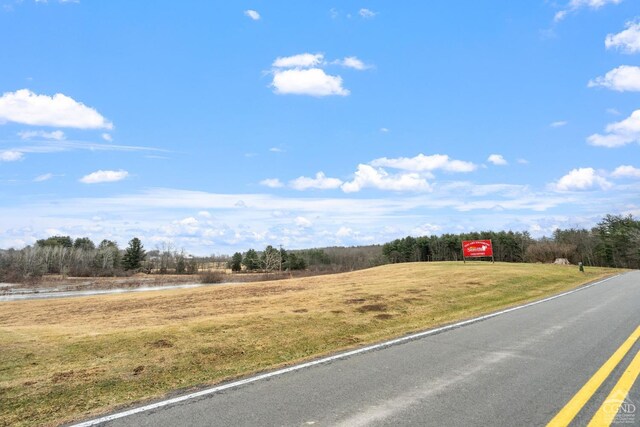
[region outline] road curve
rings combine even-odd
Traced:
[[[546,425],[640,325],[640,272],[634,271],[567,295],[437,334],[340,359],[227,389],[219,392],[100,423],[109,426],[292,426],[439,425],[456,426],[485,425]],[[639,340],[572,421],[576,425],[586,425],[603,402],[640,347]],[[640,408],[640,381],[635,382],[628,397]],[[634,422],[640,425],[640,414],[635,414]]]

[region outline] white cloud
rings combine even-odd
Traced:
[[[321,189],[334,189],[340,187],[345,193],[358,192],[365,188],[394,191],[416,191],[420,192],[431,191],[431,186],[426,180],[434,177],[431,171],[442,170],[450,172],[469,172],[478,168],[473,163],[452,159],[447,155],[438,154],[427,156],[423,154],[410,158],[381,158],[375,159],[368,164],[359,164],[352,180],[348,182],[344,182],[336,178],[327,178],[323,172],[318,172],[314,179],[303,176],[289,182],[290,187],[299,190],[304,190],[312,188]],[[406,172],[394,174],[387,172],[383,167],[401,170]]]
[[[108,182],[114,182],[122,180],[126,178],[130,174],[126,171],[122,170],[115,171],[109,170],[100,170],[82,177],[79,181],[86,184],[92,184]]]
[[[525,159],[521,158],[518,158],[517,161],[517,163],[522,164],[529,164],[529,161]]]
[[[558,11],[554,16],[554,21],[557,22],[558,22],[564,19],[568,13],[568,11],[564,10],[560,10],[562,11]]]
[[[210,212],[202,210],[204,211],[198,211],[198,216],[200,216],[204,218],[211,218],[212,216]]]
[[[244,11],[245,16],[246,16],[255,21],[260,20],[261,18],[260,14],[257,11],[249,9]]]
[[[627,177],[636,178],[640,178],[640,169],[629,165],[621,165],[612,172],[611,176],[617,178]]]
[[[308,228],[312,226],[312,222],[308,219],[302,216],[299,216],[295,218],[294,223],[299,227],[304,228]]]
[[[272,64],[272,70],[273,78],[271,86],[276,94],[287,94],[308,95],[321,97],[333,95],[346,96],[350,94],[349,90],[343,87],[343,81],[341,76],[328,74],[323,68],[330,64],[338,64],[348,68],[363,70],[370,67],[356,57],[352,56],[330,62],[325,61],[324,54],[320,53],[304,53],[286,57],[278,57]]]
[[[272,63],[273,67],[280,68],[309,68],[316,67],[324,62],[324,55],[320,53],[312,54],[308,53],[299,54],[287,57],[279,57]]]
[[[346,57],[341,60],[334,61],[335,63],[343,66],[344,67],[362,71],[372,67],[367,65],[361,60],[354,56],[349,56],[351,57]]]
[[[507,165],[508,163],[501,154],[491,154],[486,160],[494,165]]]
[[[591,9],[596,10],[608,4],[618,4],[623,0],[571,0],[565,9],[557,12],[554,17],[554,21],[558,22],[564,19],[570,12],[574,12],[578,10],[586,7]]]
[[[441,230],[441,227],[437,225],[426,223],[412,229],[412,235],[419,236],[428,236],[432,235]]]
[[[339,237],[348,237],[353,235],[354,233],[352,229],[348,227],[343,226],[339,228],[340,229],[336,232],[336,236]]]
[[[196,218],[192,217],[188,217],[181,220],[177,221],[178,224],[188,226],[198,226],[199,224],[198,220]]]
[[[572,170],[566,175],[561,178],[551,187],[558,191],[571,191],[590,190],[597,186],[604,190],[611,188],[612,184],[599,174],[592,168],[580,168]]]
[[[260,185],[265,186],[271,188],[278,188],[283,187],[283,184],[279,179],[275,178],[268,178],[270,179],[265,179],[261,181],[260,180]]]
[[[370,164],[377,167],[388,167],[396,169],[419,172],[426,171],[442,170],[450,172],[470,172],[476,170],[477,166],[470,162],[450,159],[448,155],[435,154],[431,155],[418,154],[417,156],[410,158],[403,157],[397,158],[388,158],[384,157],[373,160]]]
[[[640,52],[640,20],[627,22],[626,29],[619,33],[615,34],[607,34],[605,41],[605,45],[607,49],[615,48],[624,53],[631,54]]]
[[[25,153],[54,153],[79,150],[100,151],[112,151],[135,152],[167,152],[167,150],[152,147],[132,146],[99,143],[87,142],[75,142],[63,140],[61,141],[36,141],[36,143],[32,145],[25,145],[15,149]]]
[[[270,152],[281,153],[285,151],[284,149],[277,147],[271,147],[269,150]]]
[[[529,192],[528,186],[515,184],[474,184],[476,183],[461,181],[463,182],[455,182],[441,186],[444,189],[450,189],[459,193],[460,194],[467,194],[476,197],[478,196],[483,197],[492,194],[497,194],[504,197],[522,197]]]
[[[555,128],[562,127],[568,124],[568,122],[563,120],[559,121],[555,121],[550,124],[550,128],[551,127]]]
[[[134,234],[142,239],[146,246],[168,239],[177,247],[183,247],[193,254],[229,253],[281,242],[288,249],[328,246],[337,244],[352,245],[368,242],[380,243],[411,234],[415,227],[426,222],[441,225],[437,233],[497,229],[527,230],[532,223],[541,224],[550,234],[556,224],[593,226],[604,214],[624,212],[637,203],[637,193],[618,185],[607,192],[586,192],[558,193],[508,190],[498,190],[499,184],[476,191],[472,182],[453,189],[434,186],[433,192],[413,194],[388,194],[378,197],[347,196],[329,197],[282,197],[269,194],[226,194],[158,188],[106,197],[61,198],[53,194],[0,206],[0,247],[33,243],[47,234],[45,229],[54,228],[65,234],[87,236],[98,242],[104,238],[126,243]],[[186,232],[188,225],[179,225],[180,221],[193,216],[199,220],[199,227],[193,235]],[[293,221],[299,215],[314,222],[311,228],[300,228]],[[215,226],[196,213],[204,209],[215,215]],[[336,232],[343,226],[348,237],[337,237]],[[244,200],[243,209],[235,207],[239,200]],[[485,193],[496,190],[487,197],[473,195]],[[102,219],[94,219],[97,211]],[[554,208],[554,213],[542,213]]]
[[[3,162],[9,162],[18,161],[23,159],[23,153],[18,151],[0,151],[0,161]]]
[[[58,0],[58,3],[65,4],[75,3],[79,3],[81,1],[79,0]],[[35,4],[40,3],[44,4],[48,3],[48,0],[35,0]],[[22,0],[17,1],[20,2],[22,2]]]
[[[387,128],[385,127],[381,127],[383,128],[380,128],[380,132],[385,133],[387,133],[391,131]]]
[[[577,9],[575,8],[588,7],[594,9],[598,9],[608,4],[618,4],[623,0],[571,0],[569,4],[570,8]]]
[[[587,138],[588,143],[592,145],[599,146],[609,147],[609,148],[622,146],[634,142],[640,142],[640,110],[636,110],[627,118],[621,121],[608,124],[605,129],[607,134],[593,134]]]
[[[86,129],[110,129],[114,126],[95,110],[61,93],[50,96],[36,94],[27,89],[22,89],[15,92],[6,92],[0,98],[0,122],[12,122],[29,125],[64,127]]]
[[[161,230],[165,235],[156,240],[163,242],[171,241],[167,237],[184,236],[196,236],[201,230],[199,221],[193,217],[188,217],[180,220],[176,220],[167,225],[162,226]],[[202,232],[203,235],[207,235],[212,230],[207,230]]]
[[[375,12],[369,9],[365,8],[361,8],[358,13],[362,18],[369,19],[375,17],[377,14],[377,12]]]
[[[101,136],[104,140],[108,142],[112,142],[113,139],[111,134],[107,133],[102,133]]]
[[[404,173],[391,175],[381,168],[375,168],[369,165],[363,164],[359,164],[353,180],[349,182],[345,182],[341,187],[345,193],[357,192],[365,188],[372,188],[381,190],[422,192],[432,190],[429,184],[419,173]]]
[[[368,164],[359,164],[352,180],[348,182],[344,182],[337,178],[327,178],[323,172],[318,172],[314,178],[302,176],[289,182],[290,187],[297,190],[318,189],[334,189],[340,187],[345,193],[358,192],[365,188],[393,191],[409,191],[418,192],[431,191],[431,186],[427,180],[435,177],[431,171],[442,170],[450,172],[469,172],[474,170],[478,167],[473,163],[452,159],[447,155],[436,154],[428,156],[420,154],[411,158],[381,158],[375,159]],[[386,171],[383,167],[401,170],[406,172],[393,174]],[[274,184],[280,184],[279,180],[273,179]],[[261,183],[266,186],[267,179]]]
[[[289,185],[294,189],[301,191],[309,189],[334,189],[340,187],[342,183],[341,179],[326,177],[323,172],[317,172],[315,178],[311,178],[302,176],[291,181],[290,181]]]
[[[29,140],[35,138],[39,138],[51,140],[61,141],[66,139],[65,133],[59,130],[50,132],[42,131],[22,131],[17,133],[19,137],[24,140]]]
[[[343,79],[339,76],[334,76],[326,74],[323,69],[315,68],[309,69],[292,69],[281,71],[275,71],[271,86],[273,87],[276,94],[309,95],[319,97],[335,95],[346,96],[350,94],[350,90],[343,88]]]
[[[606,73],[606,75],[598,77],[588,82],[588,87],[603,87],[621,92],[628,91],[640,91],[640,67],[634,66],[622,65]]]
[[[41,182],[49,180],[55,176],[51,173],[47,173],[36,177],[33,181],[36,182]]]

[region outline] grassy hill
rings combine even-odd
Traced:
[[[574,266],[527,264],[442,262],[387,265],[350,273],[268,282],[92,297],[0,303],[0,425],[52,425],[101,413],[128,403],[161,396],[172,390],[200,386],[388,338],[489,312],[563,291],[616,272],[612,269],[590,268],[583,274]]]

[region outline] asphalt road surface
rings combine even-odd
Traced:
[[[587,425],[614,387],[640,349],[640,340],[629,340],[640,324],[640,272],[631,272],[574,293],[440,333],[374,351],[370,351],[231,388],[220,392],[102,423],[109,426],[363,426],[367,425],[464,426],[513,426],[546,425],[598,371],[625,341],[634,343],[620,362],[577,414],[570,425]],[[626,406],[625,425],[640,425],[640,383],[634,381],[626,402],[636,404]]]

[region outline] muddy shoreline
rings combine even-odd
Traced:
[[[150,275],[141,273],[126,277],[67,277],[60,275],[45,275],[36,282],[18,283],[4,283],[0,284],[0,295],[5,291],[32,291],[56,289],[60,291],[89,290],[104,290],[120,288],[157,287],[169,285],[193,283],[199,283],[199,275]]]
[[[51,298],[113,294],[127,292],[136,292],[187,288],[225,284],[241,283],[283,279],[293,277],[288,273],[277,273],[258,273],[224,274],[220,283],[202,283],[200,274],[167,275],[139,273],[128,277],[67,277],[60,275],[45,275],[36,282],[28,283],[0,283],[0,302]]]

